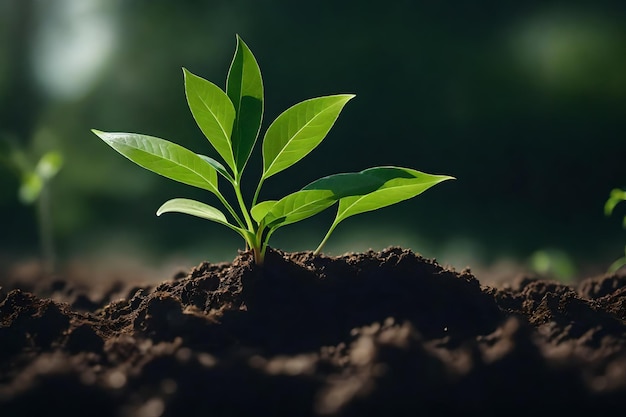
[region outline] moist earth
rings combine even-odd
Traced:
[[[269,249],[264,266],[255,265],[250,252],[242,252],[230,263],[203,263],[156,285],[137,284],[132,278],[110,283],[106,291],[98,291],[65,278],[41,279],[35,283],[13,282],[0,289],[0,415],[5,417],[46,415],[127,417],[194,416],[333,416],[498,415],[534,415],[548,412],[569,415],[622,415],[626,393],[626,275],[612,274],[593,277],[571,284],[528,277],[492,286],[482,285],[469,269],[457,272],[405,249],[393,247],[384,250],[330,257],[307,252],[289,253]]]

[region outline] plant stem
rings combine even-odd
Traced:
[[[39,235],[42,260],[44,271],[47,275],[54,273],[55,267],[55,253],[50,213],[50,195],[48,185],[44,183],[41,192],[37,201],[37,206],[39,230]]]
[[[316,249],[313,254],[318,255],[330,236],[334,230],[338,223],[334,222],[328,231],[319,245]]]
[[[264,261],[265,250],[257,246],[253,249],[255,262],[256,265],[261,266],[263,265]]]
[[[254,207],[256,205],[257,201],[264,179],[262,176],[255,191],[254,196],[252,202],[252,207]]]
[[[216,193],[215,195],[217,196],[220,201],[227,209],[241,228],[245,229],[246,227],[245,225],[237,213],[234,209],[228,202],[220,193]]]
[[[254,232],[255,228],[253,224],[244,200],[241,192],[240,187],[238,182],[233,184],[233,185],[239,205],[242,212],[247,225],[249,231]]]
[[[261,253],[262,257],[264,258],[268,245],[269,240],[271,236],[276,229],[277,228],[272,228],[270,229],[269,229],[264,239],[261,240],[262,244]]]

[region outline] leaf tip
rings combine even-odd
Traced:
[[[106,142],[109,137],[109,136],[108,132],[106,132],[96,129],[91,129],[91,132],[101,139]]]
[[[168,211],[164,210],[165,202],[164,204],[160,206],[156,212],[156,215],[157,217],[162,215],[164,213]]]
[[[335,97],[340,97],[344,99],[344,103],[346,103],[356,97],[356,94],[350,93],[347,93],[343,94],[339,94]]]

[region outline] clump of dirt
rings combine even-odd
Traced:
[[[617,412],[626,394],[626,276],[608,275],[591,278],[573,286],[526,277],[501,288],[483,286],[468,269],[457,273],[407,250],[397,248],[333,257],[269,250],[264,267],[255,266],[250,252],[242,252],[232,263],[202,264],[155,286],[116,282],[99,296],[58,279],[44,286],[46,290],[0,289],[0,409],[2,416],[43,415],[53,409],[56,414],[70,416],[362,416],[465,415],[469,412],[508,415],[528,415],[552,410],[572,415]]]

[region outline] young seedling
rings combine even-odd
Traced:
[[[612,190],[609,197],[604,206],[604,211],[606,216],[610,216],[613,212],[615,207],[621,202],[626,200],[626,190],[622,190],[617,188]],[[626,245],[624,249],[625,256],[617,260],[610,265],[607,272],[613,273],[622,267],[626,265]],[[626,215],[625,215],[622,222],[623,227],[626,229]]]
[[[352,94],[333,95],[309,99],[292,106],[277,117],[266,130],[262,143],[263,168],[252,199],[246,203],[241,188],[242,176],[259,134],[264,111],[264,89],[260,70],[254,55],[238,35],[237,46],[227,77],[225,90],[183,68],[186,97],[191,112],[200,129],[221,158],[221,162],[160,138],[132,133],[111,133],[93,130],[96,135],[121,154],[142,167],[179,182],[204,189],[214,194],[228,213],[198,201],[180,198],[167,201],[157,211],[157,215],[169,212],[184,213],[217,222],[237,232],[253,251],[256,264],[262,264],[270,237],[279,228],[308,218],[339,202],[336,217],[315,253],[319,253],[328,238],[340,222],[354,215],[374,210],[412,198],[441,182],[454,178],[446,175],[433,175],[407,168],[388,166],[370,168],[360,172],[336,174],[319,179],[301,189],[278,200],[259,201],[260,192],[265,181],[272,176],[292,166],[316,148],[329,132],[347,102],[353,98]],[[218,174],[232,186],[236,201],[228,201],[220,191],[218,184]]]
[[[18,198],[24,205],[36,205],[43,268],[47,274],[54,273],[56,261],[51,212],[50,182],[56,176],[63,166],[63,156],[59,151],[51,150],[42,155],[33,166],[31,154],[14,143],[3,140],[0,144],[3,148],[0,154],[0,163],[4,163],[8,167],[20,178],[20,186],[18,192]]]

